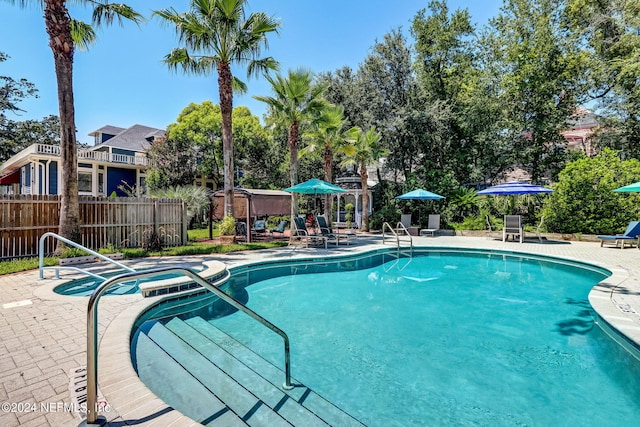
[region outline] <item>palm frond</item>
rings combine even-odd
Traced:
[[[145,21],[145,18],[131,7],[125,4],[119,3],[94,3],[93,15],[92,16],[92,21],[95,25],[99,26],[103,24],[111,25],[115,19],[122,26],[124,18],[139,25]]]
[[[71,25],[71,36],[75,45],[82,51],[87,51],[90,45],[94,43],[97,37],[95,32],[92,26],[82,21],[74,19],[71,19],[70,23]]]
[[[232,85],[233,91],[236,93],[241,94],[245,94],[248,92],[248,88],[246,84],[242,81],[237,78],[237,77],[233,76]]]

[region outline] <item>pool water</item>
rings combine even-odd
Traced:
[[[443,251],[397,260],[390,258],[358,270],[330,267],[305,270],[290,268],[297,273],[280,277],[265,268],[254,274],[250,283],[241,274],[231,285],[230,292],[244,296],[248,306],[287,332],[291,340],[292,376],[369,426],[516,425],[588,425],[609,426],[632,425],[640,419],[640,362],[605,335],[595,323],[587,298],[590,288],[607,276],[603,271],[502,254],[460,254]],[[278,366],[282,364],[282,344],[272,333],[242,313],[220,315],[206,308],[179,317],[201,316]]]

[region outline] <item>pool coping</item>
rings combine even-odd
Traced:
[[[122,419],[133,419],[146,416],[153,416],[153,424],[199,425],[179,411],[173,409],[149,390],[139,378],[133,367],[130,354],[130,338],[132,329],[138,318],[150,307],[164,300],[195,292],[191,290],[174,294],[145,298],[131,305],[127,311],[115,317],[106,329],[100,342],[98,382],[100,390],[109,404],[115,409]],[[623,334],[632,346],[640,347],[640,317],[635,311],[627,313],[621,311],[621,305],[627,304],[621,296],[625,293],[631,293],[633,288],[628,269],[568,256],[546,255],[512,248],[508,249],[491,247],[484,248],[480,247],[468,248],[453,246],[420,246],[416,249],[443,250],[460,250],[470,249],[475,251],[492,252],[517,256],[537,256],[558,261],[566,260],[579,264],[587,264],[610,271],[611,275],[593,287],[589,294],[589,300],[600,319],[606,320],[606,324],[617,332]],[[318,257],[327,258],[340,258],[346,255],[365,254],[381,249],[389,249],[388,245],[357,247],[347,253],[332,253],[332,251],[314,251],[310,253],[300,253],[297,257],[282,261],[287,262],[302,258]],[[235,263],[232,268],[257,263],[254,258]],[[130,399],[133,395],[137,396],[135,400]]]

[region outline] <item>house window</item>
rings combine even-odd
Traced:
[[[88,173],[80,172],[78,174],[78,191],[81,192],[92,192],[92,173]]]

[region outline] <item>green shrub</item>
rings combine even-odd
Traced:
[[[487,230],[486,220],[484,216],[468,216],[470,217],[465,217],[463,221],[459,223],[451,223],[452,227],[456,230]]]
[[[74,247],[65,247],[59,256],[59,258],[67,258],[78,257],[87,256],[90,254],[85,251]]]
[[[216,228],[218,232],[218,235],[235,235],[235,219],[231,216],[226,216],[217,224]]]
[[[640,195],[612,192],[617,188],[640,180],[640,163],[637,159],[621,160],[618,153],[609,149],[604,149],[594,158],[581,157],[567,164],[564,170],[560,172],[557,183],[553,185],[554,192],[545,198],[542,214],[545,218],[545,225],[549,231],[559,233],[614,234],[623,231],[629,222],[640,218]]]

